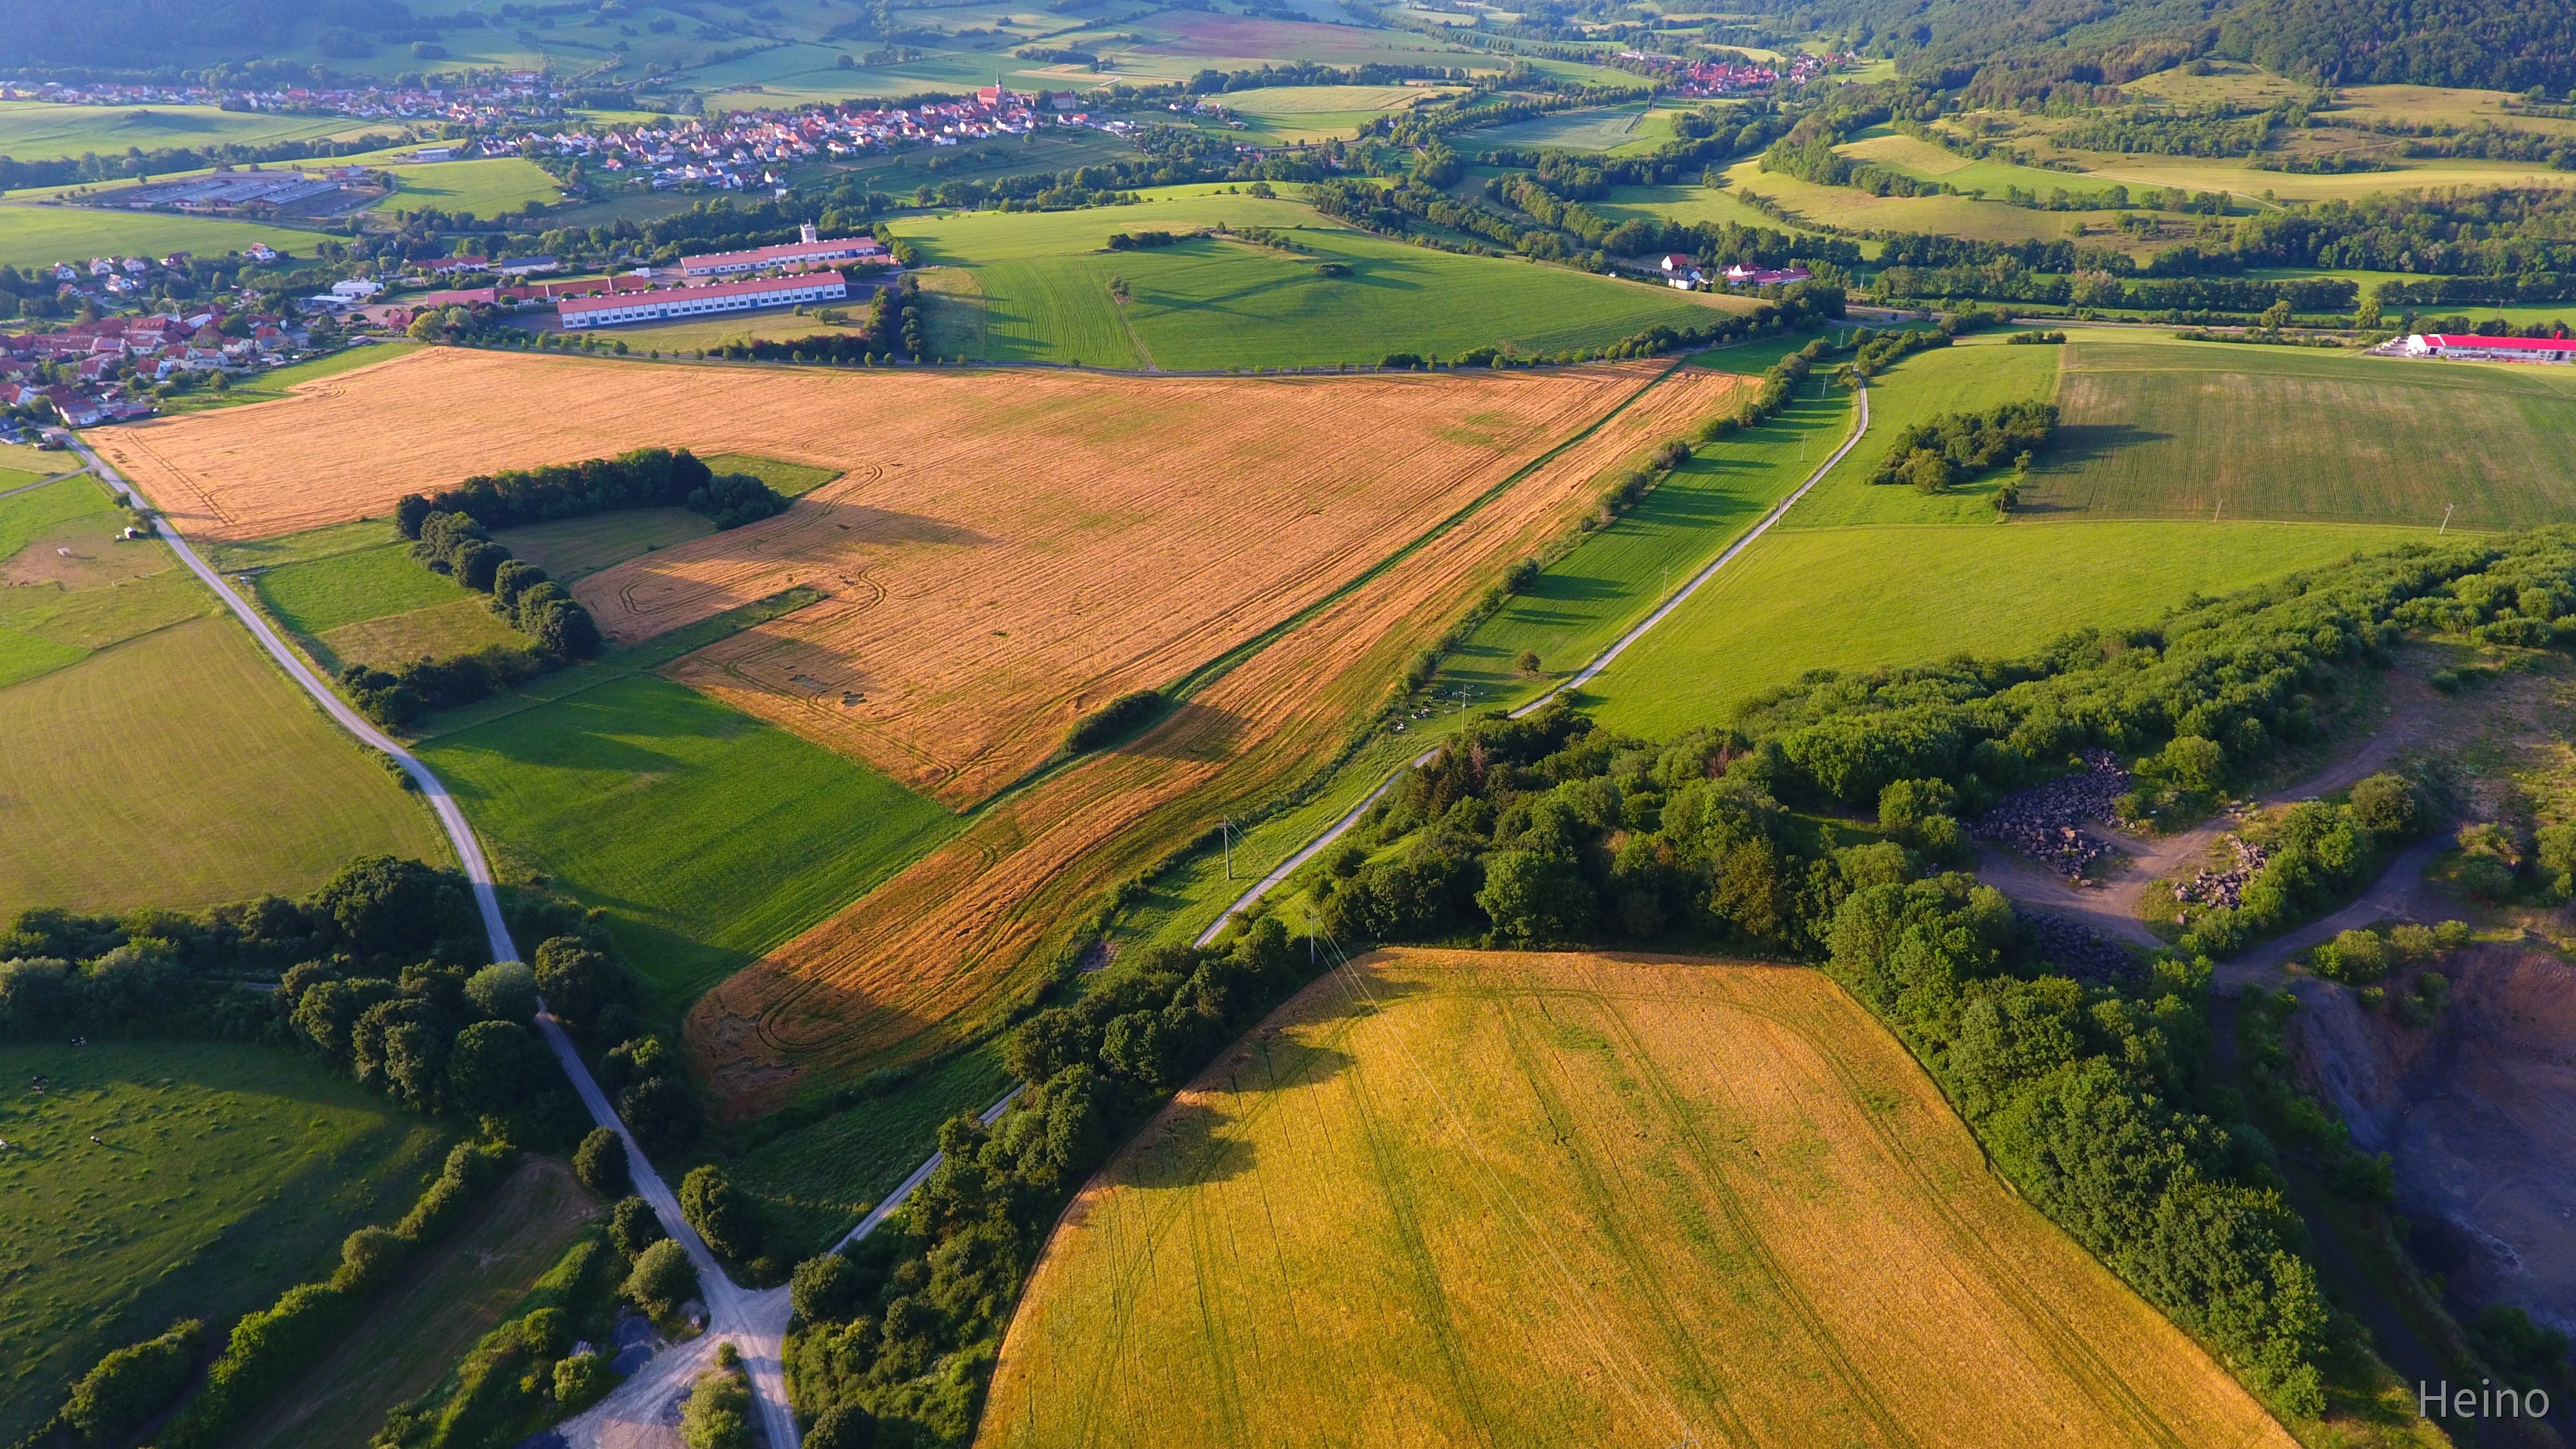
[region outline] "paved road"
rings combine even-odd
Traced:
[[[1665,620],[1719,572],[1764,535],[1858,444],[1869,425],[1869,400],[1865,384],[1856,391],[1858,409],[1852,433],[1795,490],[1645,618],[1562,683],[1510,712],[1514,719],[1531,714],[1562,694],[1576,690],[1599,674],[1643,636]],[[1231,919],[1260,899],[1357,824],[1360,818],[1404,776],[1400,769],[1323,832],[1251,886],[1194,940],[1201,947],[1211,944]],[[1407,762],[1407,770],[1433,761],[1443,746],[1434,746]]]
[[[765,1429],[773,1446],[793,1446],[798,1440],[784,1387],[781,1353],[788,1312],[784,1288],[752,1293],[733,1283],[681,1213],[676,1198],[622,1123],[556,1019],[541,1011],[537,1025],[596,1122],[615,1130],[626,1141],[637,1193],[651,1203],[665,1231],[688,1250],[708,1309],[708,1331],[683,1354],[661,1355],[638,1379],[668,1379],[687,1357],[693,1379],[695,1361],[711,1355],[717,1342],[734,1341],[750,1373]],[[272,657],[334,720],[365,744],[392,757],[416,783],[448,835],[471,885],[496,962],[520,959],[499,904],[489,863],[454,797],[426,765],[343,702],[181,535],[155,514],[154,531],[250,631]],[[74,435],[59,434],[103,481],[121,491],[144,496]]]

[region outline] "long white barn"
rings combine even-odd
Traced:
[[[581,298],[564,298],[557,306],[563,328],[584,329],[636,323],[686,319],[772,307],[844,300],[849,294],[847,281],[840,272],[829,272]]]

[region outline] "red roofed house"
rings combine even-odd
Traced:
[[[2409,335],[2402,349],[2409,357],[2536,362],[2567,362],[2576,359],[2576,338],[2531,338],[2438,333]]]

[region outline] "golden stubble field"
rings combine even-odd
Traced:
[[[1516,560],[1558,536],[1594,505],[1606,474],[1728,404],[1750,379],[1682,365],[1527,475],[1249,655],[1144,734],[995,802],[928,857],[699,999],[685,1024],[692,1071],[719,1092],[730,1115],[753,1113],[826,1083],[946,1050],[992,1029],[1037,984],[1078,918],[1116,884],[1214,825],[1271,803],[1326,764],[1384,702],[1413,652],[1452,624]]]
[[[978,1441],[991,1449],[1088,1445],[1571,1444],[2290,1446],[2294,1441],[2209,1357],[1988,1172],[1970,1136],[1903,1048],[1825,977],[1811,971],[1639,956],[1381,951],[1319,981],[1210,1067],[1087,1187],[1056,1229],[1010,1327]]]
[[[1273,378],[1130,378],[1024,371],[852,372],[691,368],[433,349],[306,386],[292,399],[115,430],[100,448],[187,532],[212,539],[258,538],[391,511],[395,498],[484,472],[610,454],[647,443],[758,454],[846,470],[778,518],[649,554],[581,580],[575,589],[614,640],[629,644],[800,584],[824,591],[824,601],[700,651],[671,670],[675,678],[875,766],[955,807],[975,803],[1046,758],[1078,715],[1128,691],[1166,684],[1312,604],[1636,394],[1670,364],[1613,364],[1547,372]],[[1697,370],[1670,384],[1711,403],[1739,382]]]

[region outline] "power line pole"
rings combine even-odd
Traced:
[[[2445,516],[2441,527],[2437,532],[2437,537],[2445,535],[2447,531],[2447,525],[2450,520],[2456,504],[2446,505]]]
[[[1235,878],[1231,865],[1231,829],[1230,818],[1222,818],[1221,823],[1221,834],[1225,864],[1226,877],[1229,882]]]

